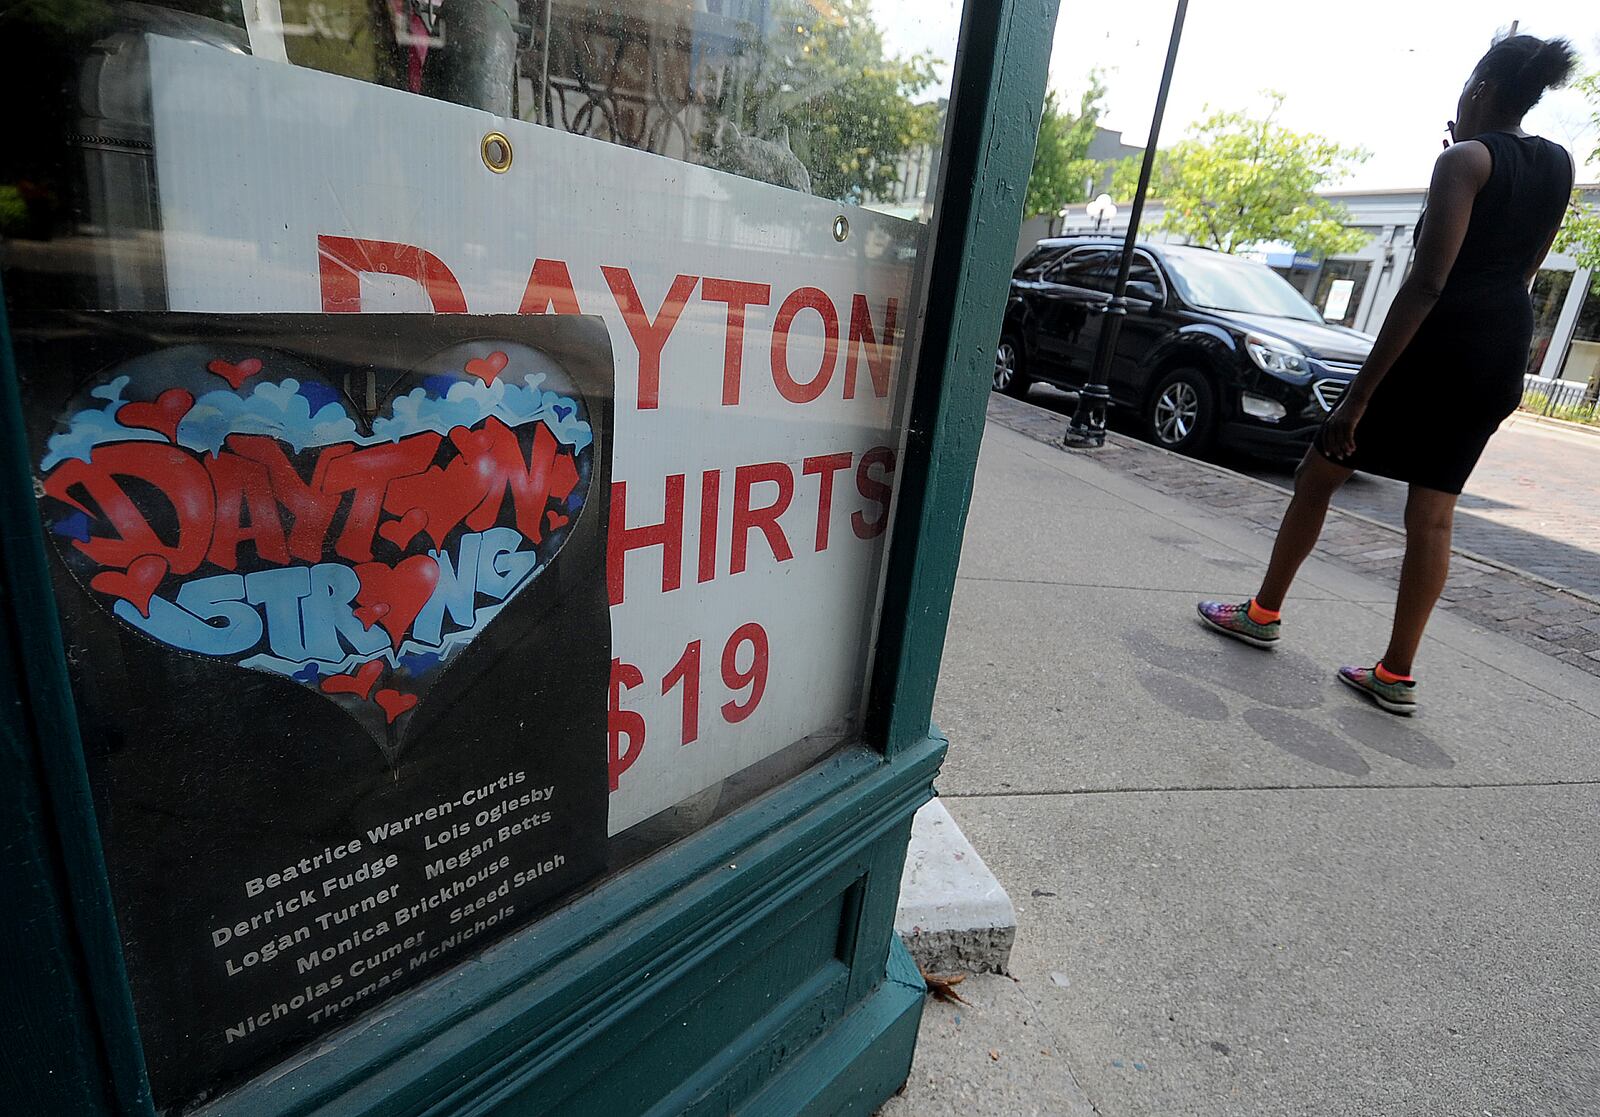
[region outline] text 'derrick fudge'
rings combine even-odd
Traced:
[[[231,979],[272,970],[272,995],[224,1028],[223,1041],[231,1044],[282,1022],[327,1023],[416,972],[428,969],[498,925],[514,922],[526,888],[567,864],[567,855],[536,840],[562,810],[556,786],[530,786],[529,773],[519,770],[414,813],[385,822],[240,882],[238,908],[210,932],[215,965]],[[419,864],[425,886],[416,892],[398,878],[404,862]],[[394,851],[403,836],[407,852]]]

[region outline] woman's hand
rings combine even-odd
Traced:
[[[1341,400],[1326,423],[1325,447],[1337,458],[1348,458],[1356,449],[1355,431],[1368,406],[1368,398],[1352,388]]]

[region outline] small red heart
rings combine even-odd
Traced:
[[[378,528],[378,534],[391,542],[399,549],[405,550],[418,533],[426,527],[428,520],[427,514],[423,509],[413,508],[405,513],[401,519],[384,521]]]
[[[383,663],[378,659],[363,664],[354,674],[345,674],[329,676],[322,681],[320,688],[324,693],[333,694],[347,693],[356,695],[364,700],[368,697],[382,673]]]
[[[392,725],[399,716],[417,705],[419,699],[416,694],[405,693],[391,689],[381,689],[374,695],[374,699],[384,712],[387,722]]]
[[[235,364],[219,358],[208,363],[207,369],[227,381],[234,390],[238,390],[244,381],[260,372],[264,366],[259,359],[249,358]]]
[[[168,571],[169,565],[165,558],[155,555],[148,555],[135,559],[128,567],[126,572],[106,571],[95,576],[90,582],[91,588],[133,604],[145,619],[150,617],[149,604],[155,590]]]
[[[561,514],[554,510],[549,510],[546,514],[546,521],[552,531],[556,531],[568,524],[570,520],[568,516]]]
[[[459,426],[451,429],[450,436],[452,443],[456,446],[462,457],[469,458],[478,458],[488,455],[493,448],[494,442],[494,432],[488,429],[476,430]]]
[[[124,426],[152,430],[164,435],[169,442],[175,441],[176,430],[183,417],[194,407],[195,397],[185,389],[173,388],[161,393],[154,402],[128,403],[117,411],[117,421]]]
[[[369,629],[389,613],[389,606],[380,602],[369,605],[361,606],[353,610],[354,616],[363,623],[364,628]]]
[[[485,358],[474,358],[467,361],[465,367],[466,373],[478,377],[487,385],[492,383],[508,364],[508,357],[504,352],[495,351]]]

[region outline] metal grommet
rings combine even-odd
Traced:
[[[492,172],[499,174],[505,173],[511,167],[513,160],[513,152],[510,140],[502,133],[496,131],[485,134],[480,144],[480,152],[483,163]]]
[[[843,242],[848,238],[850,230],[849,221],[845,215],[841,214],[834,219],[832,228],[834,239],[839,242]]]

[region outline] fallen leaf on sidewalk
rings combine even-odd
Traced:
[[[971,1004],[955,991],[954,987],[963,982],[968,975],[964,973],[945,975],[932,974],[925,971],[920,971],[930,994],[937,1000],[949,1003]]]
[[[989,1054],[992,1061],[998,1061],[1000,1057],[1000,1053],[995,1049],[990,1049]]]

